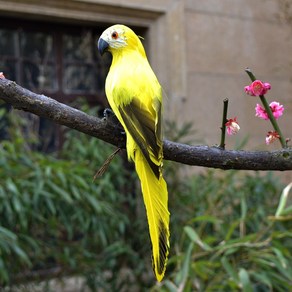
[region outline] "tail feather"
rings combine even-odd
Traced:
[[[169,229],[169,219],[170,215],[168,209],[168,196],[166,183],[162,176],[158,179],[151,169],[145,158],[140,150],[135,150],[135,162],[136,170],[140,179],[144,202],[146,209],[147,216],[152,247],[152,259],[153,269],[157,279],[159,282],[163,279],[166,267],[169,251],[169,238],[170,234]]]

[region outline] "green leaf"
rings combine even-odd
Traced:
[[[55,215],[56,213],[56,208],[54,202],[51,198],[47,197],[46,196],[45,201],[47,206],[51,213],[51,214]]]
[[[222,262],[223,267],[231,278],[235,281],[239,280],[238,279],[238,276],[236,271],[232,266],[228,260],[227,257],[223,256],[221,259],[221,264]]]
[[[284,269],[287,269],[287,263],[285,258],[281,251],[282,250],[280,250],[277,248],[274,247],[272,248],[281,264]]]
[[[21,211],[21,203],[18,197],[17,196],[13,196],[12,199],[12,203],[14,210],[18,213],[22,212]]]
[[[3,187],[0,185],[0,199],[4,199],[6,196],[6,194]]]
[[[188,222],[194,223],[195,222],[207,222],[215,224],[219,224],[223,221],[213,216],[209,215],[201,215],[203,216],[198,216]]]
[[[26,262],[26,264],[31,265],[31,263],[27,254],[17,245],[13,245],[12,247],[14,252],[20,257],[22,261]]]
[[[238,226],[240,223],[240,221],[238,220],[236,221],[235,221],[231,223],[229,228],[225,236],[225,241],[231,240],[230,239],[234,231]]]
[[[262,271],[256,272],[252,271],[251,270],[250,275],[253,277],[259,282],[264,284],[269,287],[270,291],[272,288],[272,284],[270,279],[268,275]]]
[[[201,247],[203,249],[207,251],[211,251],[213,249],[210,246],[202,241],[199,236],[193,228],[189,226],[185,226],[184,229],[184,230],[187,234],[191,240]]]
[[[246,200],[244,196],[242,196],[241,199],[241,220],[245,220],[247,212],[247,205]]]
[[[81,198],[81,194],[79,190],[79,188],[78,188],[74,185],[70,185],[70,189],[72,193],[72,195],[73,195],[75,199],[80,200]]]
[[[64,170],[63,169],[61,170],[56,173],[57,176],[60,180],[63,187],[66,187],[67,181],[67,179],[64,173]]]
[[[283,266],[282,262],[280,261],[278,257],[276,258],[272,257],[274,258],[271,258],[271,261],[276,267],[280,273],[279,274],[285,277],[291,281],[292,281],[292,275],[291,270],[290,272],[287,268],[287,265]]]
[[[73,177],[79,185],[80,187],[86,190],[89,190],[89,186],[91,182],[90,183],[85,180],[84,177],[78,176],[80,175],[74,175],[73,173]]]
[[[178,291],[178,287],[172,282],[169,280],[165,280],[164,283],[166,287],[167,287],[169,292],[176,292]]]
[[[72,203],[73,201],[68,192],[66,191],[68,190],[63,189],[51,181],[47,181],[47,184],[51,189],[53,191],[63,199],[69,203]]]
[[[285,216],[290,215],[292,214],[292,205],[286,208],[282,211],[281,212],[281,216]]]
[[[101,206],[96,198],[92,196],[87,196],[87,199],[93,208],[98,213],[100,213],[102,210]]]
[[[188,247],[187,251],[185,255],[184,261],[182,265],[182,267],[178,273],[175,280],[175,283],[179,286],[184,283],[185,283],[189,274],[190,263],[191,261],[191,256],[194,244],[191,242]]]
[[[7,283],[9,279],[9,277],[7,269],[4,262],[2,258],[0,256],[0,283]]]
[[[242,291],[245,292],[253,292],[253,290],[250,280],[248,272],[243,268],[240,268],[239,273],[239,279],[242,287]]]
[[[15,183],[13,182],[11,178],[8,178],[6,182],[6,186],[8,190],[12,192],[14,194],[18,195],[19,193],[19,191]]]
[[[285,209],[288,198],[289,192],[292,186],[292,182],[284,188],[281,195],[277,210],[275,214],[275,217],[281,216],[283,211],[285,210],[283,209]]]
[[[17,236],[12,232],[5,228],[0,226],[0,239],[2,236],[2,241],[5,237],[7,239],[5,240],[9,240],[13,241],[17,240]]]

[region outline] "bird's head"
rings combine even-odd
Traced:
[[[110,27],[105,30],[100,37],[98,41],[98,49],[101,55],[106,51],[110,52],[113,56],[117,53],[122,52],[126,50],[134,50],[138,51],[142,54],[145,55],[144,49],[138,36],[128,27],[124,25],[117,24]]]

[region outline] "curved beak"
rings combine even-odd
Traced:
[[[105,39],[99,38],[97,48],[98,46],[98,50],[101,55],[103,55],[106,50],[107,52],[109,45],[109,43],[104,40]]]

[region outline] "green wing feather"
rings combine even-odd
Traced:
[[[119,111],[127,130],[139,147],[155,175],[159,178],[161,171],[162,153],[161,130],[161,123],[159,118],[156,124],[156,122],[153,115],[146,109],[140,108],[138,100],[134,98],[129,104],[125,105],[119,107]],[[158,102],[157,109],[159,112],[156,114],[160,116],[161,107]]]

